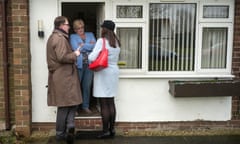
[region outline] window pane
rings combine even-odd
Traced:
[[[117,6],[117,18],[142,18],[142,6]]]
[[[202,45],[201,68],[206,68],[210,69],[217,68],[226,68],[226,64],[227,48],[227,33],[228,29],[226,28],[203,28],[202,43]]]
[[[142,67],[142,28],[117,28],[117,34],[121,42],[121,51],[119,59],[119,64],[120,68],[129,69],[138,69]]]
[[[204,6],[203,9],[203,18],[228,18],[229,16],[229,6]]]
[[[150,4],[150,22],[149,45],[149,71],[194,71],[194,64],[195,42],[195,36],[196,14],[196,4]]]

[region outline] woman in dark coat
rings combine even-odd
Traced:
[[[55,28],[53,32],[49,38],[47,44],[47,61],[49,73],[48,82],[48,106],[57,106],[56,132],[56,136],[57,140],[66,140],[70,143],[73,143],[75,125],[74,124],[74,118],[77,106],[82,103],[82,99],[79,80],[77,71],[75,63],[77,58],[80,54],[79,49],[73,52],[69,43],[68,36],[69,28],[69,23],[66,17],[60,16],[55,19],[54,24]]]

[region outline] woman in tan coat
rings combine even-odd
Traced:
[[[77,58],[80,54],[79,49],[73,52],[69,43],[68,36],[69,28],[69,23],[66,17],[62,16],[58,16],[60,17],[55,18],[54,24],[55,28],[53,32],[49,38],[47,44],[47,61],[49,73],[48,82],[48,106],[57,106],[56,131],[56,136],[57,140],[67,140],[68,143],[73,143],[74,135],[74,130],[75,126],[74,123],[74,118],[77,106],[82,103],[82,99],[79,80],[77,71],[75,63]]]

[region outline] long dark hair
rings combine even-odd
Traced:
[[[121,45],[121,44],[118,38],[114,32],[114,31],[108,29],[104,27],[102,27],[101,37],[104,38],[108,39],[110,46],[116,48],[118,44],[119,48]]]

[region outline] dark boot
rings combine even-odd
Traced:
[[[110,126],[109,130],[110,132],[110,134],[113,138],[115,136],[115,132],[114,125],[115,121],[111,121],[113,122],[110,122]]]
[[[99,135],[96,137],[99,139],[104,139],[111,138],[111,135],[109,131],[107,132],[103,132]]]
[[[110,130],[110,136],[113,137],[115,136],[115,129],[113,128],[111,129]]]
[[[74,144],[74,135],[75,129],[73,128],[69,128],[67,135],[67,139],[66,140],[67,144]]]

